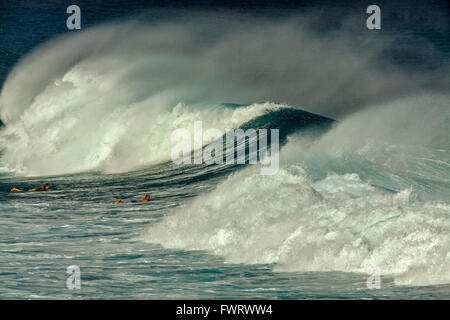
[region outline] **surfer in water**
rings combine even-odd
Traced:
[[[50,187],[50,186],[47,182],[47,184],[31,189],[31,191],[48,191]]]
[[[152,199],[151,198],[149,194],[146,194],[144,198],[138,201],[130,201],[133,203],[139,203],[148,202]],[[115,200],[115,203],[119,204],[124,203],[122,200],[122,199],[119,198]]]
[[[50,186],[47,182],[47,184],[31,189],[31,191],[48,191],[50,187]],[[14,187],[9,191],[14,192],[23,192],[24,190]]]
[[[145,202],[149,202],[150,200],[150,195],[148,194],[146,194],[144,198],[138,201],[131,201],[134,202],[140,203]]]
[[[151,199],[149,194],[146,194],[144,198],[138,202],[149,202]]]
[[[48,191],[49,188],[50,190],[50,185],[47,183],[42,186],[41,186],[31,189],[31,191]],[[15,187],[11,189],[11,192],[22,192],[23,190]]]

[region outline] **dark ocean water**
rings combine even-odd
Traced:
[[[246,1],[188,1],[176,4],[168,1],[114,1],[77,1],[82,11],[82,31],[68,31],[65,25],[67,1],[2,1],[0,5],[0,83],[4,83],[15,67],[9,86],[3,86],[0,102],[2,129],[0,139],[2,150],[0,181],[0,298],[5,299],[345,299],[450,299],[450,204],[449,85],[448,70],[450,53],[449,6],[447,1],[425,1],[412,5],[410,1],[378,1],[382,11],[382,34],[375,35],[365,27],[365,1],[333,2]],[[264,55],[247,57],[245,42],[226,34],[224,43],[233,49],[226,56],[250,66],[254,61],[267,81],[262,81],[250,70],[228,70],[239,75],[239,87],[254,80],[266,88],[230,96],[225,80],[210,86],[215,80],[191,54],[215,61],[228,61],[205,42],[183,47],[189,55],[177,51],[178,33],[153,33],[155,24],[184,22],[190,15],[205,17],[200,24],[190,22],[190,29],[205,37],[212,36],[206,31],[234,16],[240,19],[248,15],[277,26],[297,13],[313,31],[302,44],[311,56],[302,56],[304,66],[316,65],[296,74],[282,71],[293,79],[313,77],[315,85],[304,79],[305,90],[285,84],[287,98],[267,90],[278,80],[278,68],[302,53],[281,51],[278,62],[269,65]],[[259,165],[176,165],[164,158],[170,151],[170,133],[177,128],[190,128],[196,119],[221,130],[232,127],[281,129],[280,171],[271,177],[258,174]],[[342,70],[314,77],[314,70],[329,68],[313,59],[330,48]],[[359,87],[352,82],[355,73],[339,76],[345,68],[365,73],[365,53],[377,68],[356,83],[370,78],[375,82]],[[67,266],[78,265],[81,271],[81,289],[71,291],[66,286]],[[381,288],[372,290],[366,284],[372,266],[381,272]],[[51,191],[10,193],[12,186],[27,190],[44,183],[50,183]],[[168,41],[156,55],[145,46],[147,33],[152,41]],[[349,33],[365,45],[350,47],[333,44],[335,39],[346,41]],[[377,83],[392,81],[392,90],[379,94]],[[292,105],[330,117],[339,116],[338,122],[292,108]],[[134,204],[129,201],[141,199],[148,192],[153,197],[150,203]],[[35,48],[58,36],[64,37],[47,47]],[[380,106],[367,112],[355,112],[367,105]],[[349,92],[330,84],[342,82]],[[122,206],[114,203],[116,198],[124,199]],[[333,31],[345,29],[345,37]],[[261,101],[284,101],[280,105]],[[137,24],[129,28],[129,18]],[[211,103],[216,92],[220,99]]]

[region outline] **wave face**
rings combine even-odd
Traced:
[[[432,95],[405,99],[355,115],[339,123],[319,140],[310,140],[304,132],[291,136],[279,155],[283,165],[275,176],[261,176],[256,167],[249,167],[231,175],[212,192],[204,194],[185,206],[174,210],[163,222],[150,228],[145,237],[146,241],[160,243],[165,247],[209,251],[222,256],[230,263],[273,264],[276,271],[336,271],[368,273],[371,267],[378,267],[382,274],[394,278],[396,285],[422,285],[450,283],[449,256],[450,236],[450,191],[449,148],[432,146],[448,138],[449,109],[449,97]]]

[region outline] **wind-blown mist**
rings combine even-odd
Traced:
[[[113,172],[124,172],[169,159],[170,150],[169,139],[171,130],[191,125],[189,121],[202,120],[209,126],[221,129],[237,126],[264,112],[267,108],[253,106],[250,111],[229,110],[220,103],[251,104],[264,101],[284,102],[310,111],[331,116],[342,116],[371,104],[415,90],[427,82],[427,74],[420,78],[413,78],[388,60],[380,64],[383,53],[392,43],[392,39],[385,38],[376,45],[367,45],[372,40],[356,39],[344,29],[325,32],[311,31],[307,15],[280,22],[261,18],[225,17],[216,20],[197,17],[185,18],[179,23],[163,23],[151,25],[135,22],[108,24],[68,36],[61,37],[39,47],[20,62],[9,75],[0,96],[0,116],[6,127],[0,135],[5,169],[26,175],[60,174],[94,170]],[[437,71],[430,71],[435,77]]]

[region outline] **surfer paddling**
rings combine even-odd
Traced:
[[[148,194],[146,194],[144,198],[138,201],[131,201],[134,202],[141,203],[145,202],[149,202],[151,199],[150,200],[150,195]]]
[[[50,186],[47,182],[47,184],[36,187],[30,190],[33,191],[48,191],[50,187]],[[23,192],[24,190],[14,187],[9,191],[14,192]]]
[[[148,202],[152,199],[151,198],[149,194],[146,194],[144,198],[138,201],[130,201],[134,203],[139,203]],[[119,198],[115,200],[115,203],[118,204],[125,203],[122,201],[123,200]]]
[[[50,187],[50,186],[47,182],[47,184],[31,189],[31,191],[48,191]]]

